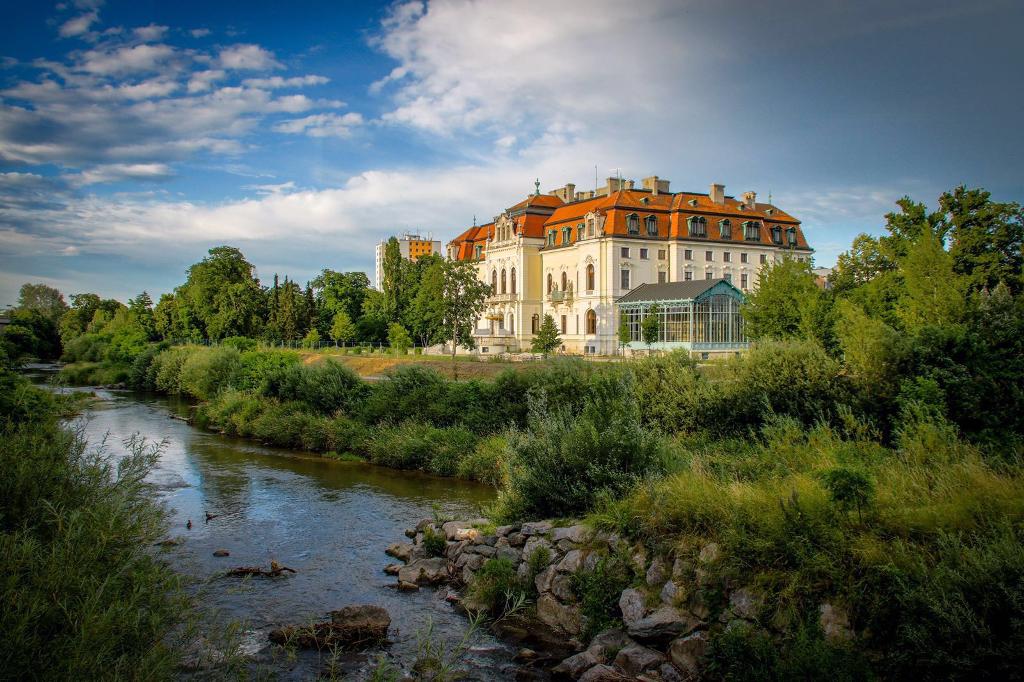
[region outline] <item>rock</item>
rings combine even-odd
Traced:
[[[692,569],[691,563],[682,557],[676,557],[673,563],[671,573],[671,579],[676,582],[680,583],[684,581],[685,577],[689,574]]]
[[[404,532],[406,537],[411,538],[417,538],[417,530],[413,529],[406,529]]]
[[[659,596],[662,602],[669,605],[674,605],[678,593],[678,589],[676,585],[673,581],[669,580],[663,586]]]
[[[658,674],[662,682],[684,682],[684,678],[673,664],[666,662],[661,665],[658,670]]]
[[[354,648],[363,648],[381,643],[386,640],[391,619],[386,609],[373,605],[357,605],[330,612],[331,621],[301,626],[289,626],[271,631],[269,635],[270,640],[278,644],[290,643],[303,648],[329,648],[333,647]]]
[[[495,557],[499,559],[505,559],[510,561],[513,563],[517,563],[521,560],[522,552],[516,548],[508,547],[501,547],[497,549]]]
[[[553,548],[550,542],[545,538],[537,536],[531,536],[526,542],[523,548],[522,555],[527,561],[540,549],[546,549],[549,553],[549,561],[554,558]]]
[[[607,662],[607,660],[612,654],[633,643],[624,630],[620,628],[615,628],[600,633],[593,638],[588,648],[602,663]]]
[[[575,591],[572,586],[571,576],[567,574],[558,574],[551,580],[550,589],[551,593],[563,602],[570,602],[575,601],[576,597]],[[550,566],[547,570],[551,570]]]
[[[629,677],[619,672],[612,667],[604,664],[600,664],[590,668],[579,677],[580,682],[618,682],[630,679]]]
[[[570,635],[578,635],[582,629],[582,625],[579,607],[575,605],[564,605],[548,592],[541,595],[537,601],[537,618],[550,627]]]
[[[664,562],[661,558],[655,558],[651,563],[646,573],[646,581],[648,585],[652,587],[663,584],[667,578],[667,568]]]
[[[428,559],[420,559],[400,568],[398,576],[400,582],[410,582],[419,585],[435,585],[448,581],[449,575],[446,560],[441,558],[432,558]]]
[[[644,594],[635,588],[626,588],[621,594],[619,602],[619,607],[622,614],[624,623],[628,626],[640,621],[645,615],[647,611],[646,607]]]
[[[669,606],[662,606],[640,620],[626,624],[629,635],[639,640],[653,642],[664,642],[691,632],[703,623],[690,615],[676,608]]]
[[[537,522],[529,522],[522,525],[520,532],[523,536],[529,537],[539,535],[545,535],[551,532],[553,527],[553,523],[546,521],[541,521]]]
[[[386,554],[407,563],[411,558],[415,549],[414,546],[408,543],[393,543],[386,548],[385,553]]]
[[[659,667],[667,660],[662,653],[635,643],[625,647],[619,651],[614,661],[615,665],[629,675],[634,676],[651,669]]]
[[[397,588],[400,592],[410,592],[417,591],[421,588],[417,584],[399,580]]]
[[[672,641],[668,649],[669,658],[676,667],[690,677],[699,677],[703,665],[702,660],[708,644],[708,634],[704,631],[698,631],[683,637],[678,638]]]
[[[385,566],[383,570],[385,574],[395,576],[397,576],[401,567],[399,564],[392,563]]]
[[[538,656],[537,652],[529,648],[521,648],[514,657],[514,661],[530,661],[535,660]]]
[[[755,593],[749,588],[742,588],[735,591],[730,595],[729,604],[729,608],[734,616],[747,620],[755,620],[757,617],[763,605],[763,597]]]
[[[600,554],[597,551],[586,554],[583,563],[583,569],[586,571],[593,571],[602,558]]]
[[[497,554],[497,550],[492,546],[483,544],[481,545],[475,545],[467,549],[466,551],[488,558],[494,557]]]
[[[225,549],[218,549],[213,552],[213,557],[226,557],[230,556],[230,552]]]
[[[505,537],[518,529],[518,527],[514,525],[506,525],[504,526],[500,526],[495,529],[495,534],[500,537]]]
[[[553,579],[556,573],[555,567],[550,566],[538,573],[534,580],[534,583],[537,590],[538,594],[542,594],[551,590]]]
[[[592,530],[586,526],[582,525],[574,525],[574,526],[555,528],[552,533],[552,540],[557,543],[562,540],[567,540],[576,544],[581,544],[588,541],[593,535]]]
[[[566,554],[556,567],[559,572],[566,573],[574,573],[580,569],[583,561],[583,552],[577,549],[573,549]]]
[[[458,569],[469,568],[470,571],[475,571],[480,569],[485,562],[485,557],[478,554],[470,554],[463,554],[455,561],[455,568]]]
[[[720,549],[717,543],[712,542],[704,546],[699,553],[699,561],[703,564],[712,564],[717,563],[720,558]]]
[[[454,537],[450,537],[451,540],[460,541],[467,540],[474,543],[481,541],[482,535],[476,528],[460,528],[454,533]]]
[[[433,519],[425,518],[420,520],[415,527],[415,531],[418,533],[423,533],[428,527],[433,529],[434,525]]]
[[[647,551],[642,545],[638,545],[631,549],[630,555],[631,561],[638,572],[644,573],[647,565]]]
[[[472,545],[467,541],[460,542],[449,542],[446,547],[444,555],[450,559],[455,559],[464,552]]]
[[[552,669],[553,673],[560,676],[567,676],[573,679],[579,678],[585,671],[603,662],[589,649],[564,659]]]
[[[825,638],[832,643],[850,641],[853,637],[853,632],[850,626],[849,617],[846,611],[829,603],[822,603],[819,608],[819,622]]]
[[[566,539],[563,539],[553,544],[560,553],[566,553],[576,548],[578,546],[574,543]]]
[[[507,537],[509,542],[512,547],[521,547],[525,544],[526,540],[526,536],[519,532],[512,532]]]
[[[470,524],[462,521],[448,521],[441,525],[441,530],[445,535],[447,540],[455,540],[455,534],[461,529],[468,528]]]

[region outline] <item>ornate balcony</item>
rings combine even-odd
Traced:
[[[518,293],[504,293],[502,294],[493,294],[487,297],[487,303],[507,303],[515,301],[518,297]]]

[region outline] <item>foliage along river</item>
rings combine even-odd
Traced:
[[[222,628],[225,622],[241,623],[241,649],[253,657],[252,670],[281,679],[312,679],[324,670],[328,653],[301,652],[289,657],[268,644],[267,633],[275,627],[326,619],[326,612],[351,604],[377,604],[387,609],[393,618],[387,656],[399,670],[409,671],[416,659],[421,636],[432,626],[434,643],[453,648],[464,638],[469,623],[444,600],[444,590],[423,589],[414,593],[399,593],[387,586],[395,582],[381,571],[390,559],[382,552],[389,543],[404,539],[403,531],[439,508],[442,515],[458,518],[479,516],[480,506],[493,498],[494,490],[476,484],[355,463],[334,461],[201,431],[173,416],[187,416],[190,405],[178,400],[127,391],[92,389],[101,398],[81,419],[91,449],[105,441],[108,452],[115,456],[124,451],[123,442],[134,434],[165,445],[151,479],[170,511],[170,536],[184,539],[181,545],[162,550],[182,572],[196,580],[208,628]],[[514,676],[513,649],[478,631],[460,665],[472,679],[507,679]],[[239,566],[268,566],[272,558],[298,572],[287,577],[242,579],[217,576],[227,569]],[[362,678],[383,650],[379,649],[344,658],[344,672]],[[212,556],[220,548],[231,552],[227,559]],[[217,517],[205,523],[206,511]]]

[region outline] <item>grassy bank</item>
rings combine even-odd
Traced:
[[[0,536],[0,555],[5,571],[0,586],[0,677],[7,679],[162,679],[172,677],[178,659],[172,634],[186,611],[177,576],[150,551],[165,530],[163,511],[151,502],[152,493],[143,480],[157,454],[139,443],[125,459],[115,463],[90,448],[75,431],[62,427],[59,419],[75,406],[68,398],[53,396],[33,387],[6,369],[0,369]]]

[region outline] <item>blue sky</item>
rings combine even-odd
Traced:
[[[1024,6],[1018,2],[683,2],[678,0],[522,2],[130,2],[71,0],[59,3],[4,3],[0,42],[0,305],[13,302],[23,281],[46,281],[68,294],[89,291],[124,299],[146,289],[155,297],[183,281],[185,269],[217,244],[241,247],[266,282],[277,272],[304,281],[323,268],[372,271],[373,244],[388,234],[417,229],[447,241],[478,217],[486,220],[531,192],[536,177],[546,191],[572,181],[580,188],[592,187],[595,174],[670,178],[673,188],[701,191],[720,181],[732,195],[751,189],[802,219],[819,264],[830,265],[858,232],[879,232],[883,215],[904,193],[933,205],[938,194],[961,183],[988,188],[998,200],[1024,201],[1021,67]]]

